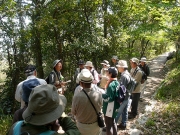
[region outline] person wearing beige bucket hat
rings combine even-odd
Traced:
[[[99,83],[100,79],[99,80],[99,75],[97,71],[95,69],[92,62],[91,61],[87,61],[85,65],[86,66],[84,67],[90,71],[94,78],[93,82],[91,83],[95,84]]]
[[[57,131],[59,127],[59,125],[65,130],[65,134],[71,134],[80,135],[80,134],[75,124],[71,119],[71,118],[65,116],[63,117],[62,115],[64,111],[67,101],[64,95],[58,95],[56,87],[50,84],[46,84],[48,85],[41,85],[34,88],[31,93],[29,97],[29,102],[28,106],[24,112],[23,111],[23,115],[24,121],[17,122],[12,126],[8,135],[13,135],[13,132],[17,131],[16,127],[17,128],[20,122],[22,122],[20,127],[19,127],[22,134],[25,132],[33,135],[42,133],[47,131],[49,132],[54,130]],[[55,131],[53,135],[58,134],[57,132],[56,133]]]
[[[105,87],[108,81],[108,78],[107,73],[108,69],[110,66],[108,61],[107,60],[103,60],[103,61],[104,62],[100,63],[103,67],[101,70],[100,75],[99,73],[100,82],[99,87],[105,90]]]
[[[141,90],[140,88],[141,84],[142,74],[141,70],[138,66],[139,64],[139,60],[137,58],[133,57],[134,58],[130,59],[131,70],[130,71],[131,76],[133,77],[138,84],[135,89],[132,93],[132,94],[131,98],[132,96],[131,110],[130,115],[127,117],[130,119],[135,118],[138,114],[138,104],[140,97]]]
[[[128,105],[130,97],[130,95],[127,91],[126,93],[127,93],[125,98],[121,104],[115,119],[116,123],[118,123],[119,119],[120,116],[122,115],[121,123],[116,126],[121,130],[125,130],[126,129],[126,125],[128,118]],[[128,73],[128,68],[127,61],[123,60],[119,60],[117,65],[115,66],[119,69],[118,70],[121,74],[119,81],[121,87],[123,84],[126,88],[127,90],[128,84],[129,86],[131,80],[131,76],[129,72]]]
[[[83,90],[79,91],[76,95],[75,93],[73,97],[72,104],[71,113],[75,116],[76,120],[76,123],[78,128],[81,133],[81,135],[99,135],[100,131],[100,127],[98,125],[97,120],[97,116],[96,112],[100,112],[102,107],[102,97],[101,93],[94,90],[94,87],[91,87],[91,85],[93,81],[93,77],[91,73],[88,69],[83,69],[79,75],[78,78],[79,78],[80,84]],[[91,103],[92,102],[96,109],[96,111],[95,110],[91,104]],[[90,102],[86,94],[90,97],[91,102]]]

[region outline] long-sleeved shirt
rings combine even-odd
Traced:
[[[132,77],[135,79],[136,82],[139,84],[137,85],[136,89],[132,93],[140,93],[141,91],[140,91],[140,86],[141,86],[142,73],[141,70],[139,69],[139,67],[133,68],[131,70],[130,73]],[[136,72],[136,71],[138,71]],[[135,74],[136,73],[136,74]]]

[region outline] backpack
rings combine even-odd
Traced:
[[[125,74],[128,75],[130,77],[130,81],[127,85],[127,89],[124,85],[119,86],[118,90],[118,94],[116,98],[116,101],[120,103],[122,103],[127,95],[127,94],[131,94],[136,88],[138,84],[135,80],[136,79],[132,78],[129,74]]]
[[[130,81],[127,85],[127,92],[131,94],[136,88],[138,84],[138,82],[136,82],[136,80],[129,75],[130,79]]]
[[[45,80],[47,83],[48,85],[49,83],[49,78],[50,74],[54,74],[55,78],[56,78],[60,79],[56,76],[58,75],[53,71],[45,78]],[[59,81],[60,81],[60,80],[59,79]]]
[[[14,127],[13,130],[13,135],[19,135],[23,134],[24,132],[22,133],[21,132],[21,126],[23,125],[23,121],[18,121]],[[44,132],[43,132],[38,135],[52,135],[56,132],[54,131],[49,130]],[[31,135],[27,132],[25,132],[26,133],[28,134],[26,135]]]
[[[117,90],[118,94],[116,98],[116,101],[120,103],[122,103],[123,102],[125,98],[127,93],[126,88],[124,85],[120,85],[122,86],[119,86],[118,91]]]
[[[141,84],[142,84],[147,80],[147,76],[145,72],[140,68],[139,68],[135,70],[133,74],[135,76],[138,71],[141,71],[142,73]]]
[[[36,79],[30,79],[24,82],[23,81],[22,87],[23,91],[22,98],[24,102],[28,102],[29,96],[33,88],[41,84],[40,83],[38,80],[39,79],[34,78]]]

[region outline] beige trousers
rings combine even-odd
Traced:
[[[77,122],[76,124],[81,134],[82,135],[99,135],[100,133],[100,127],[99,127],[97,122],[96,122],[92,124],[84,124]]]

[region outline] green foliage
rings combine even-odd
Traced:
[[[10,127],[11,127],[12,123],[12,116],[10,115],[0,115],[0,134],[3,135],[4,135],[8,132]]]
[[[179,63],[174,62],[173,64],[171,61],[171,65],[172,64],[170,68],[171,68],[171,71],[167,74],[166,78],[163,82],[163,86],[159,89],[157,94],[156,97],[158,99],[168,99],[173,100],[179,97],[179,83],[180,82],[176,81],[180,79],[180,67]],[[172,61],[174,61],[173,59]]]
[[[153,119],[149,118],[147,121],[145,126],[148,128],[148,127],[155,126],[155,123]]]

